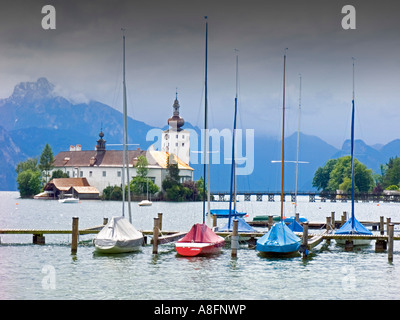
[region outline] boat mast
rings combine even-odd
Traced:
[[[236,214],[236,171],[235,148],[235,140],[236,130],[237,108],[238,86],[238,53],[237,55],[238,50],[236,49],[235,48],[236,56],[236,91],[235,100],[234,123],[233,129],[232,148],[232,156],[231,177],[230,194],[229,211],[228,230],[230,230],[231,225],[231,221],[232,199],[234,199],[234,214]],[[231,190],[234,189],[233,191]]]
[[[354,170],[354,126],[355,106],[355,101],[354,103],[355,93],[355,66],[354,62],[356,58],[352,57],[353,65],[353,82],[352,103],[352,109],[351,130],[351,171],[352,189],[351,193],[352,199],[352,204],[351,208],[352,212],[352,229],[354,229],[354,191],[355,187]]]
[[[299,144],[300,128],[300,124],[301,104],[301,97],[302,81],[302,77],[300,73],[299,75],[299,83],[300,81],[299,88],[299,98],[298,117],[298,121],[297,140],[297,145],[296,164],[296,168],[295,187],[295,198],[294,213],[296,216],[297,210],[297,199],[298,179],[298,174],[299,154]]]
[[[208,156],[208,132],[207,111],[208,107],[207,92],[207,74],[208,52],[208,25],[207,16],[205,16],[206,26],[205,52],[205,106],[204,129],[204,133],[205,137],[204,146],[204,155],[203,174],[204,178],[203,197],[203,225],[205,222],[205,210],[206,184],[208,188],[208,184],[207,170]],[[209,197],[209,189],[207,193],[208,199]]]
[[[126,165],[127,190],[128,188],[127,197],[128,201],[128,205],[129,221],[132,222],[131,211],[130,193],[129,172],[129,167],[128,146],[128,142],[127,119],[127,107],[126,88],[125,65],[125,29],[122,28],[123,36],[123,159],[123,172]],[[124,204],[125,196],[124,198],[125,188],[125,178],[123,173],[123,191],[122,189],[123,197],[123,217],[124,215]]]
[[[284,147],[285,127],[285,77],[286,59],[286,55],[287,47],[285,50],[284,56],[283,77],[283,109],[282,107],[283,113],[282,136],[282,152],[281,173],[281,220],[283,220],[283,216],[284,190]]]

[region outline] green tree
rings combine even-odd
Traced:
[[[53,166],[54,158],[53,153],[51,148],[49,144],[47,142],[40,156],[39,165],[39,169],[45,172],[45,178],[46,182],[48,181],[47,179],[49,176],[49,171],[53,169],[55,167]]]
[[[142,155],[137,158],[137,162],[135,166],[136,170],[137,176],[144,177],[146,177],[148,173],[148,162],[146,157]]]
[[[139,176],[135,176],[131,181],[131,187],[130,189],[132,193],[138,195],[143,194],[147,194],[147,192],[150,194],[154,194],[158,192],[159,192],[159,187],[150,179],[146,177]]]
[[[18,188],[20,192],[20,196],[23,198],[31,197],[41,192],[41,176],[39,171],[35,170],[27,169],[18,173],[17,178]]]
[[[167,169],[168,177],[174,181],[179,183],[180,182],[179,171],[178,165],[176,160],[175,155],[171,154],[168,158],[168,162]]]
[[[396,156],[395,158],[390,158],[388,163],[384,167],[385,169],[383,170],[382,179],[383,188],[385,189],[389,186],[394,185],[400,185],[400,158]]]
[[[69,175],[60,169],[56,170],[55,169],[52,173],[50,180],[60,178],[68,178],[69,176]]]
[[[312,184],[317,190],[328,191],[328,185],[330,178],[330,174],[334,167],[337,161],[337,159],[329,159],[323,167],[319,167],[316,171],[313,180]]]
[[[20,173],[21,172],[29,169],[33,171],[39,171],[38,163],[38,159],[36,158],[28,158],[27,160],[19,162],[16,167],[16,173]]]
[[[119,186],[107,186],[103,191],[103,199],[106,200],[122,200],[122,188]]]
[[[348,191],[351,190],[351,156],[346,156],[338,159],[334,159],[328,160],[324,167],[318,168],[314,176],[313,182],[313,186],[324,191],[336,192],[336,190]],[[360,163],[357,159],[354,159],[354,175],[355,191],[360,192],[366,192],[371,191],[375,184],[372,170],[367,168],[364,164]]]

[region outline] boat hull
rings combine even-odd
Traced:
[[[74,199],[59,199],[58,202],[63,203],[79,203],[79,199],[72,198]]]
[[[354,246],[366,246],[370,245],[372,240],[368,239],[353,239],[352,241]],[[335,239],[335,240],[338,245],[343,245],[343,247],[346,243],[346,239]]]
[[[270,255],[290,255],[298,252],[298,251],[300,247],[300,243],[296,243],[285,245],[272,245],[266,244],[264,245],[257,243],[256,248],[256,250],[263,254]]]
[[[139,202],[138,205],[141,206],[152,206],[152,202],[147,200],[142,200],[144,201]]]
[[[135,239],[126,241],[114,241],[99,239],[94,239],[95,251],[99,253],[113,254],[120,253],[126,253],[138,251],[140,250],[143,243],[143,238],[137,238],[139,239]]]
[[[220,253],[223,246],[224,246],[225,242],[223,239],[222,241],[214,243],[206,243],[184,242],[177,242],[176,245],[176,250],[178,254],[182,256],[186,256],[190,257],[197,256],[212,255]]]

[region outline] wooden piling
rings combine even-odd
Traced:
[[[391,222],[388,226],[388,261],[391,262],[393,261],[393,257],[394,239],[394,224],[392,223]]]
[[[306,258],[307,258],[308,254],[308,247],[307,249],[308,243],[308,222],[304,222],[303,224],[303,228],[302,245],[303,259]]]
[[[213,228],[217,227],[217,216],[218,215],[214,214],[212,215],[213,227]]]
[[[159,227],[159,218],[157,217],[158,218],[154,218],[153,236],[153,254],[157,254],[158,252],[158,245]]]
[[[33,244],[44,245],[45,243],[45,236],[44,238],[43,234],[33,234]]]
[[[295,218],[296,222],[299,222],[299,213],[295,213]]]
[[[270,230],[273,224],[273,217],[274,216],[270,215],[268,217],[268,230]]]
[[[347,239],[345,243],[345,251],[353,251],[354,247],[354,245],[353,240],[349,239]]]
[[[159,229],[161,232],[162,228],[162,221],[163,213],[158,213],[159,223]]]
[[[379,228],[381,236],[382,235],[384,235],[384,216],[380,216]]]
[[[108,218],[107,217],[103,217],[103,225],[106,225],[108,222]]]
[[[343,226],[347,220],[347,212],[345,211],[344,210],[341,218],[341,226]]]
[[[233,222],[233,227],[231,239],[231,256],[232,258],[236,258],[237,256],[237,252],[239,245],[238,226],[238,219],[234,219]]]
[[[392,218],[388,217],[386,222],[386,226],[387,234],[389,233],[389,224],[391,223],[391,219]]]
[[[326,217],[326,229],[327,231],[331,230],[331,217]]]
[[[331,212],[331,221],[332,229],[333,231],[336,227],[335,220],[335,212],[333,212],[335,211]]]
[[[79,218],[77,217],[73,217],[72,220],[72,231],[71,250],[71,254],[75,254],[77,253],[78,243],[79,230],[78,228]]]

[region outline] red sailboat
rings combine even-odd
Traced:
[[[177,253],[183,256],[190,256],[207,255],[216,254],[220,252],[225,243],[224,238],[214,233],[206,224],[202,224],[198,223],[198,224],[193,225],[191,229],[187,235],[178,241],[177,240],[176,247]]]
[[[225,243],[224,238],[218,235],[205,224],[205,200],[206,196],[205,194],[207,177],[208,149],[207,107],[207,61],[208,39],[208,24],[206,21],[206,40],[205,63],[205,129],[204,166],[204,177],[203,200],[203,223],[194,224],[189,232],[183,238],[176,242],[175,246],[178,254],[184,256],[192,256],[216,254],[220,252]],[[208,201],[210,200],[208,194]]]

